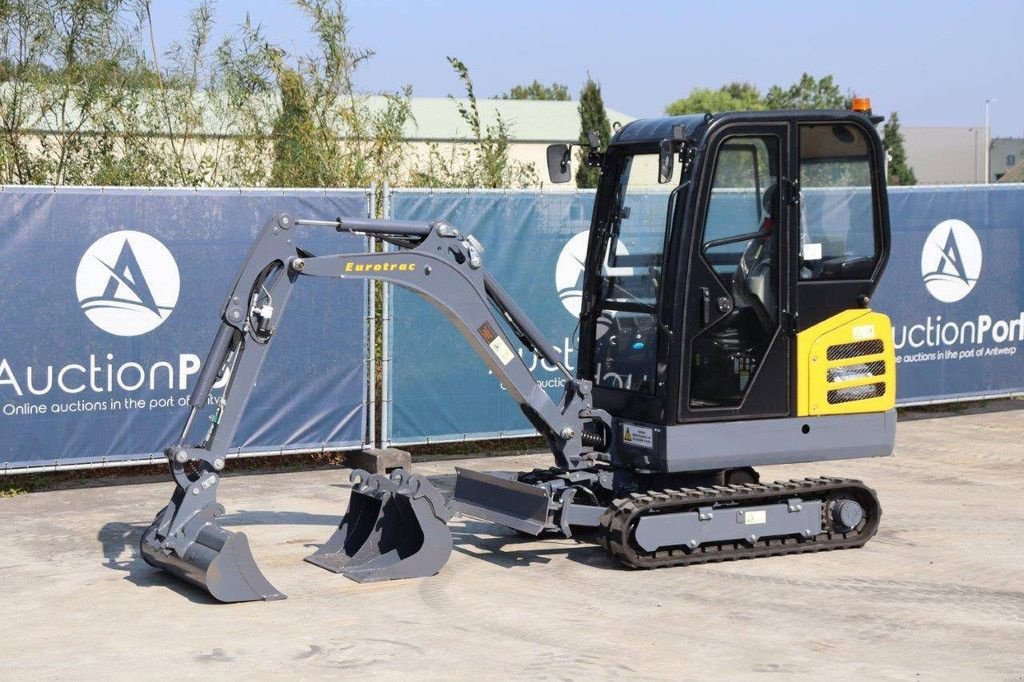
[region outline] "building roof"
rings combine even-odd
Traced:
[[[579,138],[581,124],[576,101],[556,101],[477,99],[477,106],[484,129],[497,123],[499,114],[506,125],[511,141],[521,143],[570,142]],[[468,107],[468,100],[461,98],[433,97],[411,97],[409,101],[411,117],[404,125],[403,138],[412,141],[449,142],[471,140],[472,131],[459,112],[459,106]],[[220,136],[238,134],[231,126],[231,116],[225,116],[226,100],[217,93],[199,92],[195,96],[200,105],[200,119],[191,133],[196,135]],[[137,104],[138,124],[151,128],[145,132],[156,135],[166,134],[166,119],[162,111],[163,101],[159,98],[147,98]],[[29,116],[27,132],[60,132],[61,120],[52,112]],[[275,94],[258,103],[256,108],[267,107],[260,114],[268,134],[279,103]],[[360,102],[371,112],[383,112],[394,99],[379,95],[362,96]],[[72,101],[63,122],[66,127],[79,127],[78,113]],[[626,124],[635,118],[620,112],[606,108],[609,121]],[[182,92],[168,91],[169,106],[176,107]],[[99,130],[90,122],[80,128],[88,133]],[[336,131],[344,137],[344,123],[339,119]],[[0,83],[0,90],[9,90],[12,83]],[[21,96],[41,98],[38,93]]]
[[[1024,183],[1024,159],[1012,167],[1004,172],[999,178],[998,182],[1003,183]]]
[[[577,101],[556,101],[477,99],[477,105],[483,127],[496,124],[498,114],[508,126],[510,139],[520,143],[533,142],[567,142],[579,139],[581,126]],[[456,141],[468,139],[471,134],[469,127],[459,114],[458,105],[468,106],[468,101],[464,99],[413,97],[410,102],[413,121],[408,122],[405,129],[405,138],[412,140],[439,141]],[[624,124],[633,121],[633,117],[618,111],[606,108],[609,121]]]
[[[993,148],[1000,147],[1020,148],[1024,148],[1024,138],[1020,137],[992,137],[991,141]]]

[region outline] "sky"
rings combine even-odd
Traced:
[[[575,98],[588,73],[600,83],[606,106],[636,117],[661,115],[666,105],[698,86],[716,87],[732,81],[748,81],[765,90],[773,84],[790,85],[805,71],[820,77],[831,73],[844,90],[872,98],[875,113],[898,111],[904,126],[984,126],[986,99],[996,100],[990,104],[992,135],[1024,137],[1024,1],[950,2],[934,0],[831,2],[736,2],[648,1],[518,0],[513,3],[473,0],[349,0],[350,43],[376,52],[357,72],[356,85],[365,92],[394,91],[411,84],[415,96],[461,95],[460,84],[444,57],[454,55],[468,64],[479,97],[489,97],[532,79],[568,84]],[[220,0],[215,5],[219,34],[231,31],[248,16],[262,25],[269,40],[295,54],[312,50],[309,23],[299,9],[285,0],[258,2]],[[180,0],[151,0],[154,28],[159,49],[185,37],[188,3]]]

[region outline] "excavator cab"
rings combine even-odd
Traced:
[[[593,404],[614,416],[612,456],[631,466],[671,473],[848,457],[851,452],[889,454],[894,436],[894,370],[888,321],[867,309],[888,257],[889,237],[883,151],[871,116],[856,111],[787,111],[699,115],[637,121],[623,126],[600,156],[601,174],[591,229],[580,325],[580,376],[593,382]],[[821,351],[814,343],[824,334],[847,334],[850,344]]]
[[[457,512],[533,535],[591,532],[612,557],[629,568],[650,568],[858,547],[874,536],[882,510],[873,491],[859,481],[827,477],[761,484],[753,466],[891,455],[894,439],[895,358],[889,319],[867,307],[888,258],[889,232],[882,145],[869,112],[781,111],[677,117],[636,121],[623,126],[603,151],[591,135],[587,161],[601,167],[584,274],[578,370],[572,373],[511,295],[486,271],[483,244],[443,220],[424,222],[341,217],[313,219],[278,213],[266,222],[246,256],[221,312],[221,324],[194,388],[180,437],[164,451],[176,486],[168,503],[141,537],[143,559],[227,602],[284,598],[257,569],[245,534],[222,528],[217,493],[243,409],[254,390],[275,390],[257,378],[289,299],[303,278],[375,279],[406,288],[438,308],[521,408],[549,446],[555,466],[519,474],[458,471],[453,495],[447,499],[427,478],[400,470],[386,476],[356,470],[348,509],[334,534],[306,561],[359,582],[429,576],[441,569],[452,552],[448,520]],[[373,236],[396,248],[388,251],[315,255],[300,245],[307,229]],[[549,396],[515,347],[514,338],[565,378],[561,397]],[[571,148],[554,144],[547,152],[553,181],[571,178]],[[216,407],[208,425],[198,417],[209,404]]]

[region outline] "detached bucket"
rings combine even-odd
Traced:
[[[185,527],[184,536],[195,538],[180,555],[176,549],[163,548],[156,534],[163,514],[159,514],[156,521],[144,532],[140,547],[143,558],[150,565],[168,572],[206,591],[217,600],[225,603],[284,599],[285,595],[272,586],[257,567],[245,533],[226,531],[212,520],[224,510],[217,504],[215,509],[207,509]]]
[[[357,484],[352,491],[348,509],[337,530],[317,552],[305,559],[311,563],[359,582],[369,582],[435,575],[447,561],[452,551],[452,536],[447,524],[450,513],[440,492],[426,478],[398,469],[389,476],[354,470],[350,479]]]

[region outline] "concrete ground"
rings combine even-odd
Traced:
[[[527,540],[487,523],[455,519],[456,552],[440,574],[427,579],[360,585],[301,561],[332,532],[347,505],[347,470],[228,477],[220,498],[228,509],[225,526],[248,533],[257,560],[272,583],[289,595],[288,601],[223,605],[147,566],[137,555],[138,536],[170,494],[169,482],[45,492],[0,501],[0,678],[289,679],[370,676],[383,679],[658,678],[1022,679],[1024,665],[1024,410],[902,420],[895,458],[769,468],[763,479],[825,474],[861,477],[878,490],[884,509],[880,533],[864,549],[643,572],[619,569],[596,547],[567,540]],[[458,462],[479,469],[516,469],[548,464],[545,455]],[[452,461],[416,465],[421,473],[450,478]]]

